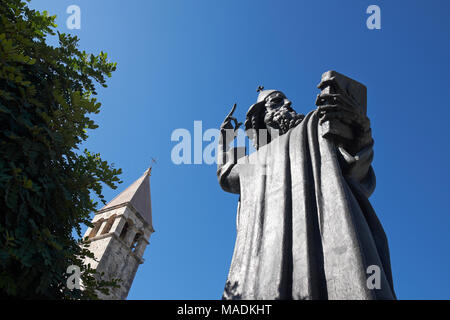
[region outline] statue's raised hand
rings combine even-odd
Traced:
[[[231,110],[227,116],[225,118],[220,127],[221,135],[220,140],[220,144],[224,146],[225,151],[228,147],[228,146],[234,139],[236,137],[238,128],[242,125],[242,123],[237,121],[237,119],[233,117],[233,114],[236,108],[236,104],[234,104]],[[234,127],[232,123],[232,122],[234,122]]]
[[[236,108],[236,104],[234,104],[231,110],[224,120],[220,127],[220,130],[223,131],[229,129],[233,129],[233,130],[235,133],[242,124],[241,122],[238,122],[236,118],[232,116]],[[233,121],[234,123],[234,128],[231,122]]]

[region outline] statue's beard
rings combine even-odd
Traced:
[[[267,111],[264,117],[264,121],[266,125],[269,129],[273,129],[278,130],[278,134],[281,135],[287,133],[291,129],[299,124],[303,120],[304,116],[295,112],[289,105],[284,105],[277,109]]]

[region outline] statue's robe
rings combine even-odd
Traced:
[[[317,112],[313,111],[296,127],[249,155],[242,157],[236,162],[233,158],[218,167],[218,177],[221,187],[228,192],[240,194],[237,216],[237,236],[230,269],[223,296],[224,299],[395,299],[387,240],[383,229],[368,199],[375,187],[375,177],[371,164],[373,156],[372,146],[367,147],[356,155],[352,156],[321,135],[322,126],[318,124]],[[380,281],[378,289],[370,286],[376,284],[377,275]]]

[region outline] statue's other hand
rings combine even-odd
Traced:
[[[368,118],[363,114],[362,109],[359,105],[356,105],[351,101],[344,95],[340,94],[334,94],[320,93],[317,98],[319,106],[318,109],[320,120],[320,124],[326,121],[334,119],[338,119],[350,125],[355,126],[364,131],[370,128],[370,122]]]
[[[363,112],[361,107],[349,99],[345,95],[339,94],[320,93],[317,98],[316,104],[318,104],[319,124],[321,124],[327,121],[335,121],[337,120],[350,127],[355,134],[355,138],[352,144],[354,148],[358,151],[358,149],[373,143],[370,126],[370,120]]]

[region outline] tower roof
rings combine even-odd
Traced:
[[[118,195],[112,200],[105,205],[99,212],[107,211],[113,209],[114,207],[131,204],[132,206],[143,219],[150,225],[151,229],[153,229],[152,224],[152,211],[151,206],[150,183],[151,167],[145,171],[143,175]]]

